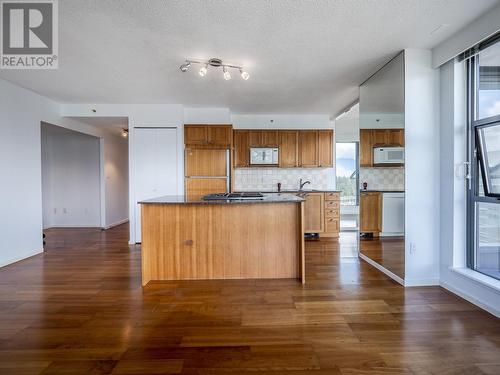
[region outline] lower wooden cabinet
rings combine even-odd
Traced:
[[[228,192],[227,185],[227,178],[185,178],[185,183],[186,195],[189,200],[201,200],[203,196],[210,194],[219,193],[224,193]]]
[[[304,211],[305,233],[318,233],[322,237],[338,237],[340,229],[340,193],[336,192],[313,192],[299,195],[305,197]]]
[[[382,193],[378,192],[361,192],[360,197],[360,233],[371,233],[375,236],[378,236],[382,229]]]

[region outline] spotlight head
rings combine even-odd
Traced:
[[[230,72],[229,72],[225,66],[223,68],[223,75],[225,80],[230,80],[231,78]]]
[[[248,72],[244,71],[241,68],[240,70],[241,78],[244,80],[248,80],[250,76]]]
[[[189,62],[187,62],[185,63],[180,66],[180,70],[183,72],[189,71],[188,70],[191,65],[191,63]]]

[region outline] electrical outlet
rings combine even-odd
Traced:
[[[67,214],[67,208],[63,208],[63,213],[66,214]]]
[[[416,253],[416,244],[412,242],[410,242],[410,254],[413,255]]]
[[[54,214],[57,214],[57,208],[54,208]]]

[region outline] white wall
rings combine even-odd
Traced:
[[[105,222],[104,227],[107,228],[126,222],[129,216],[129,193],[128,160],[128,139],[124,138],[119,135],[108,135],[104,137],[104,165],[105,189]]]
[[[325,114],[311,115],[276,114],[276,115],[268,114],[270,115],[256,115],[240,114],[231,116],[232,123],[234,128],[251,129],[255,128],[259,129],[263,129],[267,128],[272,129],[302,129],[306,128],[317,129],[331,129],[333,126],[330,120],[330,116]]]
[[[459,32],[452,36],[433,48],[432,52],[433,56],[433,67],[437,68],[438,67],[452,59],[459,54],[472,47],[476,44],[494,34],[500,30],[500,4],[495,7],[468,25]]]
[[[359,141],[359,131],[360,127],[359,118],[359,104],[355,104],[347,113],[342,114],[335,119],[335,138],[336,142],[354,142]]]
[[[439,284],[439,170],[439,72],[432,67],[432,52],[428,50],[406,49],[405,54],[405,151],[406,155],[405,174],[405,285],[424,285]]]
[[[59,106],[56,102],[0,79],[0,169],[1,173],[0,194],[0,212],[0,267],[35,254],[42,251],[41,145],[40,130],[40,122],[42,121],[63,126],[77,130],[91,132],[96,131],[91,127],[73,120],[61,118],[59,114]]]
[[[231,124],[231,116],[229,108],[184,108],[184,124]]]
[[[41,133],[42,155],[42,187],[44,228],[53,227],[101,227],[100,170],[100,143],[99,138],[48,124],[42,124]]]

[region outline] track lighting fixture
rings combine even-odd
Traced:
[[[223,71],[223,79],[228,80],[232,79],[229,69],[238,69],[243,80],[248,80],[250,76],[249,72],[244,71],[242,66],[227,64],[223,63],[221,59],[216,58],[212,58],[206,61],[198,60],[186,59],[184,63],[179,67],[182,72],[187,72],[192,64],[198,64],[203,65],[198,72],[201,77],[205,77],[207,75],[209,66],[211,67],[218,68],[222,67]]]

